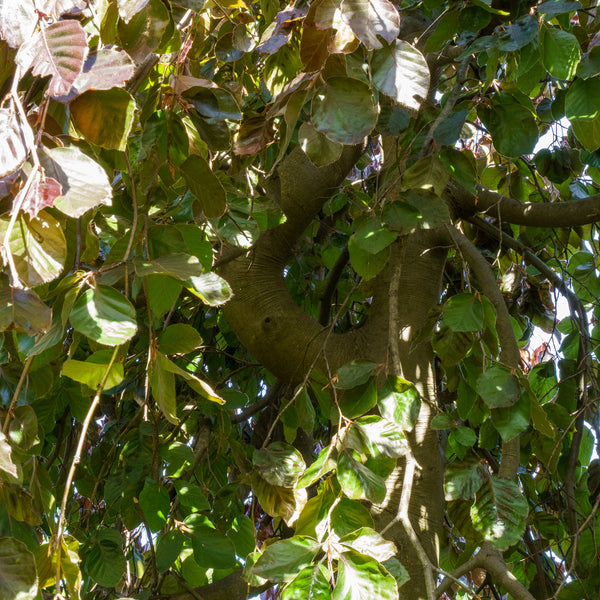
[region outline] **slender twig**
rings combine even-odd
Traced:
[[[61,504],[58,522],[55,532],[54,538],[56,543],[56,576],[57,586],[60,579],[60,557],[62,542],[62,536],[67,503],[76,468],[80,461],[86,438],[87,431],[92,420],[95,410],[99,404],[102,393],[110,372],[117,356],[119,347],[115,346],[114,350],[101,381],[98,386],[97,390],[83,423],[78,442],[75,454],[71,463],[64,489]]]
[[[11,417],[18,400],[22,387],[28,375],[29,369],[34,357],[35,356],[31,355],[27,359],[24,365],[16,388],[9,408],[4,422],[3,429],[3,433],[7,433]]]

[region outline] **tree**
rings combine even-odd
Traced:
[[[5,0],[0,6],[1,66],[0,231],[4,270],[0,277],[0,598],[26,600],[40,598],[241,599],[261,592],[284,599],[494,598],[579,600],[599,597],[600,577],[596,544],[598,497],[598,328],[600,285],[597,262],[600,212],[600,28],[596,5],[586,1],[469,1],[323,0],[286,6],[272,0]]]

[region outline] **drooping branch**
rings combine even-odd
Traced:
[[[571,227],[584,225],[600,220],[600,193],[584,199],[553,203],[541,203],[521,202],[517,200],[492,191],[482,186],[477,186],[477,194],[471,193],[455,181],[451,181],[447,188],[447,199],[457,208],[460,213],[468,216],[478,212],[484,213],[509,223],[539,227]]]
[[[496,327],[500,343],[501,353],[500,357],[503,363],[511,369],[518,369],[520,362],[520,351],[512,327],[508,310],[490,267],[486,260],[473,243],[454,227],[448,226],[447,230],[450,238],[476,276],[482,291],[495,306],[497,318]],[[499,471],[499,475],[511,480],[515,478],[520,460],[520,443],[518,437],[502,444],[502,458]]]

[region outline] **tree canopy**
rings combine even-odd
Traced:
[[[595,599],[600,594],[598,416],[600,145],[600,17],[592,0],[313,0],[286,4],[277,0],[5,0],[0,3],[0,250],[0,599],[9,600],[75,599],[241,600],[257,594],[284,600]]]

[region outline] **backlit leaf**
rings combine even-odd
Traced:
[[[52,310],[42,302],[34,291],[30,289],[13,288],[5,282],[0,282],[0,331],[13,328],[19,331],[24,331],[31,336],[40,333],[44,333],[50,328],[52,321]]]
[[[208,218],[212,218],[217,217],[223,214],[225,210],[225,192],[220,182],[210,168],[207,162],[197,155],[191,155],[179,167],[191,191],[198,200],[203,211]]]
[[[136,316],[135,309],[126,297],[113,288],[106,286],[98,286],[84,292],[77,300],[71,311],[69,318],[72,326],[78,331],[91,339],[106,345],[113,346],[122,344],[133,337],[137,330]]]
[[[378,38],[378,36],[390,43],[398,36],[400,19],[397,9],[389,0],[343,0],[342,16],[355,34],[363,43],[367,49],[371,50],[381,48],[382,44]]]
[[[429,68],[423,55],[406,41],[398,40],[375,51],[371,63],[373,83],[379,90],[400,104],[417,111],[428,94],[430,77]]]
[[[268,546],[251,569],[253,575],[274,581],[288,581],[295,577],[300,569],[310,565],[321,545],[312,538],[305,536],[294,536],[288,539],[278,541]]]
[[[135,104],[133,99],[127,91],[119,88],[104,90],[89,90],[78,96],[70,103],[71,116],[76,127],[86,140],[107,149],[124,150],[133,123]]]
[[[61,223],[45,212],[40,212],[36,218],[32,219],[27,215],[22,213],[18,216],[10,237],[10,249],[18,273],[22,280],[29,286],[34,286],[53,280],[62,273],[67,254],[67,246]],[[0,219],[0,235],[4,238],[8,223],[8,219]]]
[[[92,208],[99,205],[110,205],[112,197],[112,189],[107,174],[99,164],[75,147],[71,146],[48,149],[42,147],[38,149],[40,162],[47,175],[59,182],[62,188],[62,195],[55,200],[54,206],[64,213],[72,217],[79,217]]]
[[[273,485],[285,487],[292,487],[306,468],[304,461],[300,452],[290,445],[283,442],[274,442],[264,449],[257,450],[253,456],[253,463],[255,467],[264,479]]]

